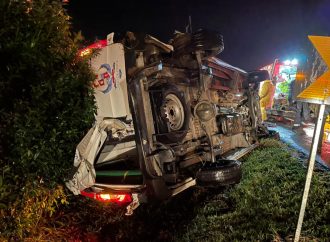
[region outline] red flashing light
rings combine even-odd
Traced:
[[[84,56],[88,55],[92,53],[92,49],[99,49],[103,48],[107,46],[107,40],[100,40],[96,42],[79,51],[79,56],[83,57]]]
[[[81,191],[81,195],[103,202],[107,202],[119,204],[126,204],[132,202],[132,198],[131,194],[125,193],[117,193],[113,194],[107,193],[97,193],[91,192]]]
[[[88,48],[84,48],[86,49],[81,50],[79,55],[82,57],[87,55],[91,54],[92,50],[93,49]]]

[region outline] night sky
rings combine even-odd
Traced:
[[[93,1],[70,0],[69,4],[65,7],[71,17],[74,31],[81,30],[86,39],[92,41],[97,38],[105,40],[107,33],[119,31],[123,33],[127,30],[147,33],[167,43],[175,30],[184,31],[187,24],[189,15],[192,17],[192,23],[193,31],[201,27],[218,31],[224,36],[225,50],[218,56],[224,61],[247,70],[252,70],[271,63],[276,58],[284,59],[296,57],[303,60],[311,47],[307,39],[307,35],[330,35],[330,0],[279,0],[275,1],[269,0],[221,0],[207,0],[199,1],[189,0],[145,1],[141,0]]]

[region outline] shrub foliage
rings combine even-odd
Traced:
[[[78,40],[70,31],[69,17],[59,1],[39,0],[27,1],[19,0],[2,0],[0,4],[0,151],[0,198],[1,218],[0,225],[2,236],[14,236],[23,237],[28,233],[33,232],[32,226],[36,227],[41,217],[51,214],[59,198],[65,203],[65,194],[62,187],[58,185],[72,164],[72,157],[76,145],[86,128],[91,125],[95,109],[90,84],[94,77],[86,61],[77,57],[77,44]]]

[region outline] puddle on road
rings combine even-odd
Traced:
[[[270,130],[274,130],[278,132],[279,132],[281,140],[292,148],[302,153],[308,158],[310,151],[314,129],[314,127],[308,127],[301,129],[299,129],[295,132],[288,128],[278,125],[277,126],[267,128]],[[319,163],[323,166],[330,168],[330,144],[323,142],[321,153],[317,155],[316,160]]]

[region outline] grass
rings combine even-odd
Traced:
[[[119,208],[86,200],[73,198],[73,202],[45,224],[41,234],[37,239],[62,238],[80,241],[204,241],[280,241],[291,238],[294,233],[298,216],[305,178],[306,171],[301,162],[292,155],[292,151],[280,142],[273,140],[264,140],[259,148],[251,153],[243,162],[243,177],[241,183],[229,189],[206,190],[202,188],[197,188],[188,190],[174,198],[161,204],[145,204],[136,210],[132,217],[124,217],[124,209]],[[307,240],[324,241],[329,241],[330,235],[330,174],[323,172],[315,172],[306,211],[302,234]]]
[[[241,183],[228,192],[230,201],[234,205],[234,209],[228,213],[219,214],[215,213],[205,213],[204,211],[212,210],[217,205],[213,203],[209,203],[201,207],[197,215],[187,226],[187,231],[178,237],[180,240],[189,241],[199,241],[203,240],[212,241],[272,241],[279,237],[283,238],[288,237],[293,235],[295,230],[300,207],[301,198],[304,186],[305,176],[306,170],[298,160],[292,156],[292,151],[288,150],[283,144],[272,140],[264,140],[260,148],[247,157],[243,164],[243,177]],[[306,214],[303,227],[303,235],[312,238],[317,238],[321,241],[328,241],[330,237],[330,177],[328,173],[315,173],[313,179],[310,196],[308,202]]]

